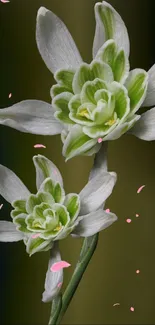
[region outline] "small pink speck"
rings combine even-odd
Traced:
[[[136,270],[136,274],[139,274],[140,272],[140,270]]]
[[[12,96],[12,93],[10,93],[8,97],[9,97],[9,100]]]
[[[33,234],[32,237],[34,239],[38,238],[40,235],[40,233],[36,233],[38,234]]]
[[[139,214],[136,214],[136,217],[139,217]]]
[[[104,210],[108,213],[110,212],[110,209],[108,209]]]
[[[2,3],[9,3],[11,1],[7,0],[0,0]]]
[[[133,221],[130,219],[126,219],[127,224],[128,223],[131,223]]]
[[[66,268],[72,265],[65,261],[61,261],[56,263],[55,263],[51,266],[50,270],[53,272],[57,272],[64,268]]]
[[[0,211],[2,209],[3,205],[2,203],[0,206]]]
[[[140,187],[139,188],[137,191],[138,195],[140,193],[145,186],[146,185],[143,185]]]
[[[132,307],[131,306],[130,311],[134,312],[134,307]]]
[[[102,138],[98,138],[98,143],[101,143],[103,141]]]
[[[62,282],[58,283],[57,287],[60,288],[62,286]]]
[[[115,307],[116,306],[120,306],[120,303],[116,303],[112,305]]]
[[[37,144],[33,146],[35,147],[33,148],[45,148],[47,147],[42,144]]]

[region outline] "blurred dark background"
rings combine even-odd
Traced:
[[[98,248],[86,272],[74,298],[61,324],[155,324],[155,283],[154,279],[155,269],[155,158],[155,143],[141,141],[132,136],[126,135],[120,139],[110,143],[108,153],[109,169],[118,172],[118,181],[114,191],[106,206],[118,215],[118,222],[108,229],[101,233]],[[10,3],[0,3],[0,76],[1,80],[0,93],[0,108],[9,106],[24,99],[40,99],[50,102],[49,90],[53,83],[52,75],[47,69],[38,52],[35,40],[35,27],[36,13],[40,6],[44,6],[56,13],[65,22],[76,42],[84,60],[90,62],[95,25],[93,9],[96,0],[10,0]],[[48,324],[50,309],[50,304],[42,304],[41,299],[49,253],[39,253],[29,258],[25,251],[25,247],[23,243],[4,244],[0,243],[0,323],[7,325],[43,325]],[[32,192],[35,192],[35,171],[32,162],[32,156],[39,153],[44,154],[54,162],[63,174],[66,192],[79,192],[86,183],[94,158],[86,157],[75,158],[66,163],[61,153],[62,147],[60,136],[47,137],[24,134],[9,128],[0,126],[0,163],[5,165],[11,169],[22,179]],[[155,0],[112,0],[109,1],[122,16],[128,29],[131,43],[131,53],[130,58],[131,68],[143,68],[148,70],[155,61]],[[79,253],[82,241],[77,239],[68,238],[61,242],[62,257],[73,265],[65,271],[64,289],[69,280]],[[0,203],[5,204],[0,211],[0,219],[9,220],[10,205],[0,197]],[[48,149],[33,149],[35,143],[43,143]],[[140,185],[147,185],[140,194],[135,193]],[[127,225],[126,218],[131,218],[132,222]],[[131,312],[129,307],[134,307],[135,311]],[[136,274],[136,269],[140,269],[140,274]],[[120,302],[120,306],[112,306]],[[137,219],[136,212],[140,215]],[[8,98],[10,92],[12,97]]]

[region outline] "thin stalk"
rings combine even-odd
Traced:
[[[84,242],[81,251],[78,263],[77,264],[75,270],[69,283],[63,296],[62,301],[62,307],[59,316],[57,320],[56,325],[60,324],[61,321],[72,299],[79,284],[88,265],[92,257],[97,246],[99,233],[92,236],[84,239]]]
[[[62,295],[61,294],[57,296],[56,296],[54,300],[53,301],[51,311],[51,313],[48,325],[55,325],[58,317],[61,310],[62,304]]]

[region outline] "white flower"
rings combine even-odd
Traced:
[[[84,63],[74,42],[71,35],[65,25],[55,14],[43,7],[39,9],[37,17],[36,39],[39,51],[48,69],[52,72],[57,83],[51,89],[52,105],[46,103],[41,101],[31,100],[24,101],[7,108],[0,110],[0,123],[14,128],[23,132],[47,135],[61,134],[61,138],[63,143],[63,155],[68,159],[78,155],[91,155],[99,151],[102,141],[118,139],[121,135],[130,130],[131,133],[144,140],[155,140],[155,108],[150,109],[142,115],[138,114],[139,108],[143,106],[147,107],[155,105],[155,66],[152,67],[148,73],[141,69],[135,69],[129,72],[129,39],[127,30],[121,17],[109,3],[104,1],[101,3],[96,3],[95,8],[96,28],[93,46],[93,61],[89,64]]]

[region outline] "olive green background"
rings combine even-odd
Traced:
[[[61,324],[155,324],[155,256],[154,252],[155,244],[154,228],[155,227],[155,143],[142,141],[132,136],[126,135],[120,139],[109,143],[108,159],[109,169],[117,172],[118,180],[115,189],[106,206],[118,215],[118,221],[100,234],[99,244],[95,254],[84,276],[73,300]],[[38,99],[50,102],[49,90],[53,83],[52,75],[47,69],[38,52],[35,40],[35,21],[37,11],[41,5],[50,9],[63,19],[73,36],[85,61],[90,62],[95,25],[93,9],[96,0],[12,0],[7,4],[0,3],[0,108],[6,107],[24,99]],[[0,324],[17,325],[43,325],[48,324],[50,309],[50,304],[43,304],[41,300],[49,253],[38,253],[30,258],[25,251],[24,243],[13,243],[9,244],[1,243],[0,248]],[[86,183],[94,158],[86,157],[77,157],[66,163],[61,154],[62,144],[59,136],[47,137],[24,134],[9,128],[0,126],[0,163],[5,165],[14,171],[25,183],[31,191],[35,193],[35,171],[32,162],[32,156],[39,153],[44,154],[56,164],[63,175],[66,192],[79,192]],[[154,20],[155,4],[154,0],[111,0],[110,2],[122,16],[127,26],[131,42],[131,68],[140,67],[148,70],[155,60],[155,25]],[[62,258],[70,262],[72,266],[64,271],[65,277],[64,288],[69,280],[79,253],[82,241],[78,239],[68,238],[61,243]],[[9,220],[10,205],[1,198],[0,203],[5,203],[0,212],[0,218]],[[43,143],[48,149],[33,149],[35,143]],[[147,185],[140,194],[135,193],[140,185]],[[127,217],[132,219],[131,225],[126,223]],[[120,303],[120,306],[113,307],[113,303]],[[135,308],[134,312],[129,311],[131,306]],[[140,269],[140,275],[136,274],[136,269]],[[7,97],[11,91],[12,99]],[[137,212],[141,217],[134,217]]]

